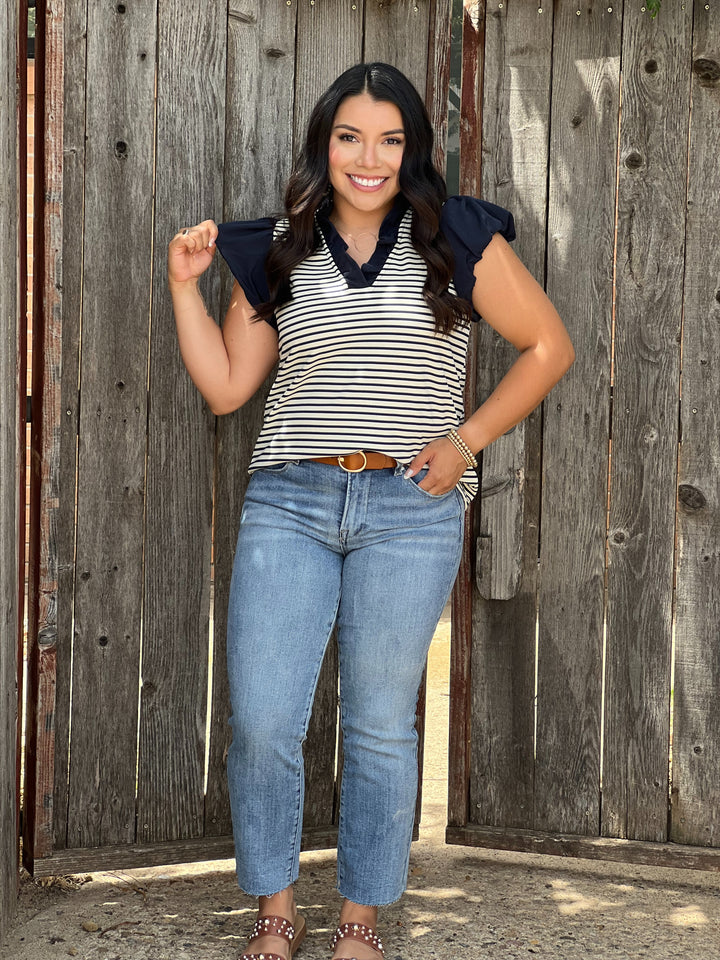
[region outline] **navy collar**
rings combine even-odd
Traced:
[[[321,204],[316,213],[316,221],[333,259],[350,287],[370,286],[379,273],[398,237],[399,227],[406,212],[410,206],[403,194],[399,193],[394,200],[393,206],[384,219],[380,227],[377,246],[370,259],[360,267],[347,253],[348,247],[329,218],[332,211],[332,200],[330,196]]]

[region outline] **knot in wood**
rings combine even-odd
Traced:
[[[278,59],[286,56],[286,52],[278,48],[270,47],[265,50],[267,56],[274,59]]]
[[[103,635],[98,638],[98,644],[102,647],[104,647],[108,645],[108,637]]]
[[[625,159],[625,164],[628,169],[639,169],[644,163],[642,155],[636,151],[632,151]]]
[[[573,127],[577,127],[582,124],[584,118],[579,115],[574,115],[571,120],[571,124]]]
[[[678,491],[678,499],[681,504],[688,509],[694,511],[703,508],[706,504],[706,499],[701,490],[694,486],[689,484],[680,484]]]
[[[693,71],[702,87],[712,87],[716,86],[720,77],[720,65],[717,61],[706,58],[697,58],[693,63]]]
[[[650,59],[645,63],[644,68],[647,73],[653,74],[658,71],[658,65],[656,59]]]
[[[38,632],[38,646],[45,649],[55,646],[57,638],[57,631],[55,627],[46,627]]]
[[[128,146],[126,142],[122,140],[118,140],[115,145],[115,154],[119,159],[123,159],[127,156]]]
[[[622,544],[626,541],[627,537],[626,531],[622,530],[617,530],[613,535],[613,542],[617,544]]]
[[[659,435],[659,431],[654,427],[647,424],[643,432],[643,441],[647,444],[654,444],[658,439]]]

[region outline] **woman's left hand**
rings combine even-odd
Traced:
[[[427,444],[416,456],[411,462],[404,475],[407,478],[412,477],[427,465],[428,473],[418,485],[429,493],[438,496],[442,495],[455,487],[467,468],[467,464],[454,445],[446,436],[434,440]]]

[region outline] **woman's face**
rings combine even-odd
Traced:
[[[360,213],[376,214],[381,221],[393,205],[393,200],[400,190],[398,178],[402,160],[405,138],[401,111],[391,102],[374,100],[368,93],[345,98],[336,112],[329,144],[329,177],[334,190],[335,213],[344,221]]]

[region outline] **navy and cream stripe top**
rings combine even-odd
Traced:
[[[279,367],[266,404],[263,426],[250,463],[250,471],[279,462],[372,449],[408,464],[429,440],[445,435],[464,420],[463,393],[469,327],[460,327],[447,336],[436,335],[433,316],[422,295],[426,274],[426,264],[412,246],[410,234],[412,212],[401,195],[381,226],[376,252],[361,268],[347,253],[347,247],[324,212],[317,213],[321,244],[291,275],[291,299],[277,310],[273,322],[279,337]],[[452,197],[444,204],[441,227],[455,254],[455,272],[451,291],[470,300],[474,283],[473,267],[496,231],[511,241],[515,236],[512,215],[498,206],[469,197]],[[269,298],[263,264],[272,239],[287,229],[287,220],[268,219],[220,224],[217,246],[253,307]],[[459,488],[468,504],[477,491],[477,474],[470,467],[460,479]]]

